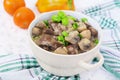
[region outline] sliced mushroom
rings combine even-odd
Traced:
[[[72,26],[72,24],[68,23],[69,24],[65,27],[71,28]]]
[[[86,25],[82,22],[77,23],[79,24],[79,27],[77,28],[79,32],[83,32],[82,31],[87,29]]]
[[[91,45],[91,41],[89,39],[85,38],[83,39],[79,42],[78,43],[80,49],[84,51],[86,51],[90,50],[92,46]]]
[[[95,37],[97,37],[98,33],[98,31],[92,27],[87,28],[91,31],[91,35]]]
[[[72,44],[76,44],[80,39],[78,35],[80,33],[77,31],[71,31],[67,37],[65,37],[65,40],[71,43]]]
[[[47,27],[46,26],[46,25],[43,21],[39,21],[35,26],[41,28]]]
[[[69,32],[68,33],[74,30],[74,28],[72,27],[68,27],[67,31],[65,32]]]
[[[68,54],[78,54],[78,50],[77,46],[73,45],[70,45],[66,47],[68,51]]]
[[[59,47],[53,52],[59,54],[63,54],[67,55],[67,49],[60,47]]]
[[[41,34],[41,30],[39,28],[35,27],[33,28],[32,29],[32,34],[36,36],[40,35]]]
[[[91,38],[91,34],[90,30],[85,30],[80,33],[84,39],[85,38],[90,39]]]
[[[97,45],[91,41],[91,49],[95,47]]]

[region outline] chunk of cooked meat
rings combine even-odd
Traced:
[[[50,24],[54,23],[53,20],[49,19],[48,22],[48,24]]]
[[[67,37],[65,37],[65,40],[72,44],[76,44],[80,39],[78,35],[80,33],[77,31],[71,31]]]
[[[66,47],[68,51],[68,54],[78,54],[78,47],[74,45],[70,45]]]
[[[46,45],[40,45],[40,47],[48,51],[54,50],[54,47],[53,47]]]
[[[35,26],[41,28],[47,27],[46,26],[46,25],[43,21],[39,21]]]
[[[51,23],[51,26],[54,31],[55,36],[56,35],[60,35],[63,30],[59,24],[57,23]]]
[[[85,38],[90,39],[91,37],[91,31],[89,30],[85,30],[80,33],[84,39]]]
[[[66,55],[68,51],[67,50],[67,49],[60,47],[58,47],[54,52],[54,53],[61,54],[65,54]]]
[[[60,23],[58,23],[58,28],[59,26],[62,30],[63,31],[64,31],[68,28]]]
[[[45,29],[44,28],[43,33],[51,35],[54,35],[54,31],[52,29],[48,28],[49,29]]]
[[[87,29],[86,25],[82,22],[80,22],[78,23],[79,27],[76,29],[80,32],[82,32],[82,31]]]
[[[87,51],[91,49],[92,48],[91,41],[89,39],[85,38],[83,39],[79,42],[78,43],[80,49],[84,51]]]
[[[86,28],[92,27],[88,22],[83,23],[88,27]]]
[[[40,38],[40,39],[37,40],[36,44],[40,46],[48,46],[49,50],[48,51],[54,50],[62,45],[61,43],[57,42],[56,38],[55,40],[51,35],[46,34],[42,34]]]
[[[91,31],[91,35],[95,37],[97,37],[98,33],[98,31],[92,27],[87,28]]]
[[[39,28],[35,27],[33,28],[32,29],[32,34],[36,36],[40,35],[42,32]]]

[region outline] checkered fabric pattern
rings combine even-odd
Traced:
[[[79,75],[72,76],[68,77],[64,77],[56,76],[47,72],[48,71],[43,70],[37,62],[35,58],[33,58],[35,57],[31,55],[19,54],[21,55],[15,54],[4,54],[6,55],[1,55],[0,58],[0,80],[11,80],[14,78],[10,79],[10,76],[16,75],[17,76],[24,76],[24,79],[24,80],[28,80],[28,75],[31,79],[32,80],[80,80],[80,79]],[[9,72],[12,72],[12,74],[9,74]],[[5,77],[7,76],[9,75],[9,77]],[[21,80],[23,80],[23,79],[19,79]],[[14,79],[17,80],[18,80],[18,79]]]
[[[105,16],[101,17],[100,21],[99,22],[101,26],[102,30],[103,29],[107,28],[112,29],[117,27],[117,22],[114,20],[110,18],[104,17]]]
[[[40,66],[38,64],[34,57],[31,56],[31,57],[28,55],[17,55],[8,54],[0,56],[1,63],[0,64],[1,64],[0,67],[0,72],[4,72],[15,71],[26,69],[33,68],[34,67],[35,68]],[[5,59],[8,58],[8,60]]]
[[[119,60],[120,56],[119,57],[120,53],[120,34],[119,36],[120,32],[120,18],[116,18],[120,16],[118,13],[120,12],[120,0],[113,0],[115,1],[111,1],[107,3],[105,3],[101,5],[96,6],[85,10],[84,9],[83,13],[89,16],[90,16],[98,21],[100,25],[103,30],[103,37],[104,35],[103,44],[101,45],[109,47],[105,49],[106,48],[102,48],[101,50],[101,54],[102,53],[105,59],[105,61],[103,67],[107,70],[112,73],[119,78],[120,78],[120,62],[119,64],[120,58]],[[111,50],[108,48],[111,48],[115,50],[117,51],[115,51]]]
[[[83,13],[95,19],[100,25],[103,30],[104,37],[102,46],[106,46],[105,47],[101,47],[101,52],[103,55],[105,59],[105,61],[103,67],[107,70],[115,75],[115,76],[120,78],[120,43],[120,27],[119,22],[120,24],[120,18],[117,17],[120,16],[119,12],[120,13],[120,0],[115,0],[113,1],[112,1],[99,5],[93,7],[82,11],[82,13]],[[25,55],[19,54],[21,55],[15,54],[7,54],[5,55],[1,55],[0,58],[0,80],[18,80],[12,77],[13,76],[19,77],[19,80],[23,80],[28,80],[29,77],[29,80],[80,80],[80,76],[78,75],[68,77],[64,77],[56,76],[47,72],[41,68],[34,57],[35,56],[29,55]],[[10,72],[13,72],[11,75]],[[109,48],[104,48],[107,47]],[[18,76],[20,75],[21,77]],[[117,10],[118,12],[116,12]],[[23,77],[25,78],[22,78]]]
[[[107,3],[103,3],[105,4],[100,5],[90,8],[87,9],[83,11],[82,12],[87,15],[92,17],[93,18],[97,20],[103,30],[103,32],[104,36],[106,36],[103,40],[103,45],[106,46],[111,47],[118,50],[119,52],[120,50],[120,35],[119,37],[120,31],[120,19],[118,18],[120,15],[118,14],[120,11],[120,0],[115,0]],[[107,39],[105,38],[108,37]]]

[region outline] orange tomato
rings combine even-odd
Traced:
[[[74,0],[38,0],[36,4],[36,6],[39,12],[46,12],[54,10],[74,10]]]
[[[15,11],[13,18],[14,16],[13,20],[14,18],[14,23],[21,28],[26,29],[27,29],[32,20],[36,17],[35,16],[33,12],[33,11],[28,8],[24,7],[22,7],[18,9],[17,8],[16,13]]]
[[[23,0],[4,0],[4,8],[8,14],[9,13],[11,15],[13,15],[16,10],[21,7],[24,7],[25,5],[25,1]]]

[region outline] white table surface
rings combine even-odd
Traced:
[[[18,28],[15,24],[14,26],[13,17],[9,15],[4,11],[3,4],[3,0],[0,0],[0,54],[5,54],[9,53],[14,54],[32,54],[32,52],[29,46],[29,44],[27,36],[27,30],[25,30]],[[99,68],[99,69],[89,72],[81,74],[81,80],[120,80],[116,78],[112,75],[112,74],[108,72],[102,67]],[[98,4],[99,4],[105,1],[105,0],[79,0],[75,0],[76,10],[79,11],[90,6],[92,6]],[[26,6],[33,10],[36,16],[38,16],[40,14],[37,10],[35,6],[35,4],[37,0],[25,0],[26,4]],[[110,1],[108,0],[106,0],[106,1]]]

